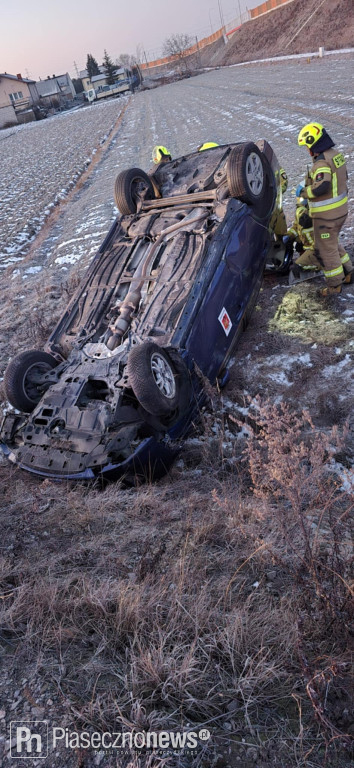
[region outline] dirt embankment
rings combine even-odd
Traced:
[[[202,58],[209,56],[210,66],[224,65],[274,56],[316,51],[322,45],[327,51],[354,46],[354,6],[352,0],[327,0],[322,4],[317,0],[295,0],[287,5],[277,9],[245,24],[233,36],[227,45],[219,43],[218,54],[215,53],[215,48]],[[202,63],[207,66],[205,59]]]

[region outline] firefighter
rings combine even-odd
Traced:
[[[315,255],[314,234],[313,223],[308,211],[308,200],[298,196],[296,203],[295,221],[287,231],[287,235],[285,239],[289,238],[294,245],[299,255],[295,259],[291,271],[293,277],[297,280],[301,279],[302,269],[306,272],[319,272],[321,269],[321,265]]]
[[[152,155],[152,160],[154,164],[158,164],[162,162],[168,162],[172,160],[172,156],[168,149],[161,145],[157,145],[153,148]]]
[[[275,243],[279,245],[281,244],[283,236],[286,236],[287,232],[287,225],[285,215],[282,206],[282,197],[286,192],[288,185],[288,177],[284,169],[282,167],[275,173],[277,181],[279,176],[279,186],[277,183],[278,194],[275,208],[272,215],[269,225],[270,231],[275,235]]]
[[[305,188],[301,183],[296,190],[296,194],[309,200],[309,213],[313,220],[315,249],[315,255],[323,269],[327,284],[319,293],[323,296],[341,293],[343,282],[348,283],[352,282],[352,272],[353,268],[349,255],[338,242],[338,236],[348,214],[348,199],[346,163],[343,154],[335,149],[334,142],[321,124],[313,122],[306,125],[302,128],[298,136],[298,145],[307,147],[313,160],[312,169],[308,172],[305,182]]]

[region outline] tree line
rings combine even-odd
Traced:
[[[107,84],[112,84],[115,82],[114,73],[118,67],[130,67],[136,65],[136,58],[129,54],[121,54],[119,58],[114,62],[105,48],[102,64],[106,76]],[[98,62],[90,52],[87,56],[86,67],[87,72],[90,79],[94,76],[101,74]]]
[[[163,47],[163,56],[174,56],[180,69],[188,69],[187,61],[188,55],[188,50],[194,41],[189,34],[174,34],[165,40]],[[117,67],[132,67],[138,64],[137,59],[134,55],[128,54],[121,54],[114,62],[105,49],[102,63],[108,84],[114,84],[114,72]],[[86,68],[89,78],[100,74],[100,69],[97,60],[90,52],[87,56]]]

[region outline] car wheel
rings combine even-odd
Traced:
[[[274,205],[275,187],[274,176],[270,165],[265,157],[254,143],[250,142],[235,146],[229,156],[227,166],[227,179],[230,195],[235,197],[253,207],[259,216],[265,216],[272,211]]]
[[[190,396],[190,386],[188,370],[179,354],[171,350],[171,354],[153,342],[147,342],[140,345],[135,345],[128,356],[127,371],[132,389],[137,399],[143,408],[152,415],[168,417],[178,409],[178,416],[182,415],[188,405]]]
[[[6,396],[11,405],[22,412],[28,413],[32,412],[42,397],[45,386],[42,380],[44,375],[58,365],[58,361],[49,354],[38,350],[30,350],[19,354],[11,360],[5,372],[4,380],[4,384]]]
[[[153,185],[148,175],[142,170],[137,168],[133,168],[121,172],[117,177],[115,182],[114,195],[117,207],[122,215],[128,215],[136,212],[139,200],[144,196],[144,200],[150,200],[155,198]]]

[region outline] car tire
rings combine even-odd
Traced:
[[[181,417],[188,406],[190,398],[190,383],[188,370],[179,354],[173,350],[168,351],[153,342],[147,342],[140,345],[135,345],[128,356],[127,368],[130,384],[135,396],[142,407],[151,415],[162,417],[168,417],[178,410],[177,418]]]
[[[275,187],[274,174],[266,158],[259,149],[252,141],[235,146],[231,151],[228,159],[227,168],[227,181],[230,195],[251,206],[260,217],[265,216],[272,211],[274,205]],[[273,191],[272,200],[270,200],[270,191]]]
[[[116,178],[114,190],[114,194],[116,205],[122,215],[128,215],[136,213],[139,200],[142,193],[145,193],[144,200],[151,200],[155,198],[154,188],[150,178],[143,170],[137,168],[133,168],[121,172]]]
[[[39,377],[44,375],[58,365],[58,361],[49,354],[39,350],[29,350],[19,354],[11,360],[5,372],[4,379],[4,386],[7,399],[14,408],[26,413],[31,413],[39,402],[43,393],[43,388],[39,388]]]

